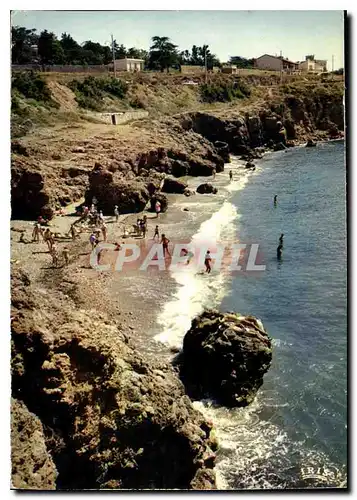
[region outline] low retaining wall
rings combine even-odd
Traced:
[[[148,111],[132,111],[134,112],[110,113],[101,113],[100,116],[101,120],[111,124],[116,125],[124,123],[133,120],[146,118],[149,114]]]

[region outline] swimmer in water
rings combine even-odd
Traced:
[[[278,205],[277,204],[277,195],[275,195],[274,198],[274,206]]]
[[[280,244],[279,245],[277,248],[277,260],[279,260],[280,261],[282,256],[282,252],[283,246],[284,245]]]
[[[279,241],[279,243],[282,247],[283,245],[283,240],[284,236],[283,232],[280,236]]]

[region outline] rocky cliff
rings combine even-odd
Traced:
[[[122,489],[213,489],[215,482],[213,469],[215,458],[212,448],[215,444],[210,436],[211,426],[193,407],[180,382],[169,365],[154,365],[147,362],[136,352],[121,325],[108,320],[105,315],[78,309],[69,297],[58,292],[36,288],[20,270],[12,274],[12,360],[12,396],[17,400],[13,409],[12,455],[13,459],[13,485],[18,488],[57,489],[117,488]]]
[[[187,175],[211,175],[214,168],[218,173],[229,159],[229,154],[249,154],[258,147],[275,150],[312,139],[321,140],[343,136],[344,122],[343,91],[342,83],[331,82],[325,84],[317,82],[291,85],[267,87],[264,99],[251,97],[248,105],[240,102],[203,111],[181,113],[170,118],[150,119],[120,128],[93,124],[58,128],[43,137],[28,137],[12,142],[12,174],[11,185],[13,218],[33,218],[40,213],[50,215],[54,208],[58,208],[87,194],[88,199],[94,191],[89,178],[96,162],[115,176],[115,183],[132,182],[138,177],[149,177],[152,172],[171,174],[176,177]],[[131,210],[133,205],[140,209],[146,197],[142,191],[138,196],[135,186],[131,191],[136,202],[123,201],[123,210]]]

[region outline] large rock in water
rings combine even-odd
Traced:
[[[184,337],[182,353],[179,357],[179,361],[181,376],[188,390],[193,397],[200,398],[206,395],[212,396],[219,402],[227,406],[246,406],[254,400],[257,391],[263,382],[263,376],[270,367],[272,356],[271,340],[260,321],[252,316],[244,316],[234,313],[221,313],[216,310],[207,310],[192,321],[191,327]]]
[[[58,290],[51,292],[33,286],[27,276],[18,272],[12,274],[12,359],[12,396],[23,400],[29,410],[37,415],[46,431],[46,444],[58,471],[56,489],[213,489],[215,484],[214,471],[215,455],[212,451],[216,444],[211,432],[212,426],[194,407],[184,391],[184,387],[169,364],[148,362],[141,356],[121,325],[99,311],[82,310],[69,297]],[[15,407],[12,414],[13,426],[18,428],[31,450],[34,439],[42,454],[40,425],[23,427],[24,419]],[[43,471],[51,486],[51,470],[45,454],[41,463],[47,466],[32,468],[31,463],[25,463],[27,484],[35,484],[39,479],[38,473]],[[18,471],[18,458],[13,464]],[[19,474],[19,482],[25,475]]]
[[[215,188],[212,184],[208,183],[204,183],[200,185],[199,185],[196,190],[199,194],[216,194],[217,192],[217,188]]]

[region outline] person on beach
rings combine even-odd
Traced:
[[[215,179],[216,173],[216,169],[214,168],[213,167],[212,174],[213,179]]]
[[[155,227],[155,230],[153,238],[154,239],[155,239],[157,235],[158,239],[160,239],[159,232],[159,227],[157,224]]]
[[[95,233],[93,232],[90,236],[89,240],[91,244],[92,248],[93,251],[96,245],[97,239],[97,238]]]
[[[102,230],[103,238],[106,243],[107,239],[107,225],[103,222],[101,229]]]
[[[187,258],[186,265],[188,265],[189,264],[191,260],[194,255],[192,252],[187,250],[188,249],[184,249],[182,250],[185,257],[186,256]]]
[[[277,260],[280,261],[282,256],[282,252],[283,246],[284,245],[280,244],[279,245],[277,248]]]
[[[40,224],[37,222],[35,222],[33,231],[32,236],[32,241],[40,242]]]
[[[232,170],[229,171],[229,176],[231,182],[233,179],[233,174]]]
[[[277,204],[277,195],[275,195],[274,198],[274,206],[278,205]]]
[[[143,238],[146,238],[147,228],[147,224],[146,220],[143,219],[141,223],[141,230]]]
[[[209,273],[211,272],[211,263],[212,259],[209,250],[208,249],[205,256],[205,260],[204,263],[206,267],[206,272]]]
[[[123,238],[127,238],[129,235],[128,231],[126,227],[127,226],[124,226],[123,233]]]
[[[117,205],[115,205],[114,212],[115,217],[115,221],[118,222],[119,218],[119,210]]]
[[[62,254],[66,267],[69,263],[69,251],[68,247],[65,246],[63,249]]]
[[[50,253],[52,257],[52,262],[54,267],[58,267],[58,254],[57,247],[55,243],[53,243],[51,248]]]
[[[162,234],[161,242],[163,247],[163,253],[165,258],[165,253],[166,251],[169,256],[171,255],[168,249],[168,245],[170,241],[165,235],[166,234]]]
[[[77,235],[76,229],[75,228],[73,224],[72,224],[70,228],[70,233],[73,241],[74,241]]]
[[[156,201],[155,206],[156,217],[158,218],[159,216],[160,210],[161,212],[161,203],[158,201]]]
[[[284,235],[283,232],[280,236],[279,240],[279,244],[283,247],[283,241]]]
[[[46,229],[43,236],[44,241],[46,242],[48,246],[49,252],[51,252],[54,243],[54,239],[50,229],[48,228],[46,228]]]
[[[117,241],[115,244],[115,248],[116,247],[114,251],[120,251],[122,247],[121,246]]]

